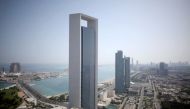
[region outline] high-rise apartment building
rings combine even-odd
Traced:
[[[129,88],[130,86],[130,57],[124,57],[124,63],[125,77],[125,88]]]
[[[115,90],[116,94],[120,94],[125,92],[127,88],[131,87],[130,86],[130,57],[123,57],[123,53],[120,49],[115,55]]]
[[[125,90],[125,79],[124,76],[125,78],[124,73],[124,64],[123,53],[120,49],[115,55],[115,93],[123,93]]]
[[[10,67],[10,71],[8,72],[13,73],[20,73],[21,70],[20,63],[11,63]]]
[[[75,14],[71,14],[70,16],[69,26],[69,104],[70,108],[73,107],[87,109],[96,109],[97,107],[97,88],[98,60],[98,20],[95,18],[79,13]],[[81,26],[81,20],[83,20],[87,21],[87,27]]]
[[[163,75],[167,75],[168,73],[168,65],[163,62],[160,62],[159,69],[159,74]]]

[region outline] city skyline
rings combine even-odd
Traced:
[[[166,1],[162,0],[158,1],[145,0],[144,2],[140,1],[139,2],[133,1],[99,1],[70,1],[66,0],[60,1],[61,0],[51,1],[31,1],[19,0],[15,1],[11,0],[0,0],[0,49],[1,53],[0,57],[1,63],[10,63],[14,62],[27,63],[61,63],[68,64],[69,50],[69,21],[69,14],[79,12],[94,16],[100,19],[99,24],[99,64],[114,64],[114,52],[120,49],[126,52],[123,53],[129,55],[135,60],[137,60],[141,63],[158,62],[162,61],[167,62],[190,61],[188,44],[190,41],[189,33],[190,25],[190,17],[189,8],[190,1],[186,0],[172,0]]]
[[[84,0],[80,1],[62,0],[1,0],[0,3],[0,90],[0,108],[5,109],[13,108],[16,109],[26,108],[35,109],[41,108],[48,109],[189,109],[190,105],[190,59],[189,55],[190,51],[189,47],[190,37],[190,1],[186,0],[147,0],[141,1],[121,0],[117,1],[99,0],[94,1]]]

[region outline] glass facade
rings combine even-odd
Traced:
[[[122,51],[118,51],[115,55],[115,92],[118,93],[123,93],[125,90],[125,81],[124,76],[125,78],[124,71],[124,65],[123,52]]]
[[[124,59],[125,63],[124,61],[125,65],[125,88],[129,88],[130,86],[130,58],[129,57],[125,57]]]
[[[95,33],[93,29],[85,27],[81,27],[81,107],[84,109],[94,109],[95,105],[96,105],[95,102],[95,80],[94,80],[96,76],[95,75]]]

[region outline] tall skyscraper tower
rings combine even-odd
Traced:
[[[124,63],[125,77],[125,88],[129,88],[130,86],[130,57],[124,57]]]
[[[10,73],[20,73],[21,69],[20,64],[18,63],[11,63],[10,68]]]
[[[124,64],[123,53],[120,49],[115,55],[115,92],[118,93],[123,93],[125,90],[125,83],[124,76],[125,78],[124,73]]]
[[[168,73],[168,65],[166,63],[162,62],[160,62],[159,67],[159,73],[162,75],[167,75]]]
[[[131,58],[131,69],[133,69],[134,65],[133,58]]]
[[[69,18],[70,19],[69,24],[69,106],[72,107],[87,109],[97,109],[97,88],[98,60],[98,20],[95,18],[79,13],[75,14],[71,14]],[[87,21],[87,27],[82,27],[81,24],[81,20],[83,20]]]

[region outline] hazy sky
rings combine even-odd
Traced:
[[[74,13],[83,13],[98,18],[99,22],[99,64],[114,64],[115,52],[118,50],[123,50],[125,55],[138,59],[141,63],[165,61],[167,62],[172,61],[190,61],[190,0],[0,0],[0,63],[20,62],[23,63],[61,63],[68,64],[69,36],[69,14]]]

